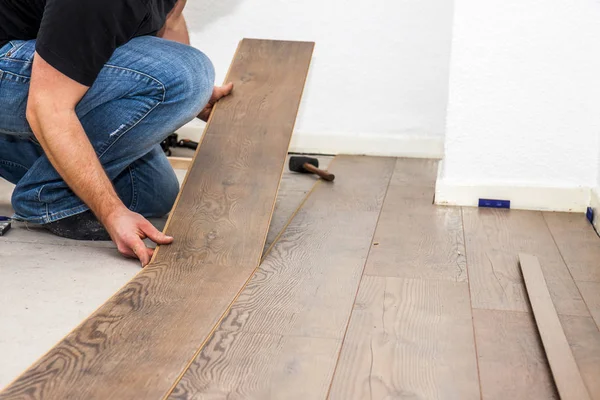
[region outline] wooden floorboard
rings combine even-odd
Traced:
[[[398,159],[374,238],[374,244],[367,261],[367,265],[344,343],[331,390],[331,399],[395,398],[444,399],[478,399],[480,394],[467,278],[460,208],[438,207],[432,204],[437,172],[437,160]]]
[[[463,218],[465,234],[465,243],[473,308],[520,311],[530,311],[524,284],[518,262],[518,253],[523,252],[535,255],[540,259],[552,298],[559,314],[570,315],[589,316],[587,308],[565,264],[541,213],[532,211],[463,208]]]
[[[425,159],[398,159],[395,170],[375,236],[376,245],[372,250],[367,265],[366,274],[379,276],[430,279],[443,279],[458,282],[466,282],[467,278],[461,210],[456,207],[441,207],[432,205],[437,173],[437,161]]]
[[[600,239],[589,222],[582,213],[544,213],[544,217],[554,238],[562,256],[574,279],[588,308],[598,327],[600,327]]]
[[[595,282],[600,283],[600,239],[583,213],[544,213],[544,217],[555,239],[560,252],[566,263],[575,281]]]
[[[594,282],[588,282],[579,281],[577,284],[581,292],[582,296],[586,303],[590,311],[591,316],[593,317],[598,328],[600,329],[600,283]]]
[[[362,281],[330,393],[330,398],[344,400],[359,399],[480,399],[480,394],[468,286],[467,282],[450,282],[446,280],[435,280],[392,278],[365,276]]]
[[[589,395],[565,334],[553,303],[539,262],[537,257],[528,254],[522,253],[518,257],[526,286],[528,297],[532,307],[536,323],[554,379],[561,400],[590,400]]]
[[[24,398],[89,399],[135,398],[158,399],[166,396],[257,266],[261,256],[290,139],[313,49],[313,43],[243,40],[227,77],[235,86],[234,93],[218,104],[212,116],[175,208],[166,227],[167,233],[177,238],[173,244],[159,248],[152,263],[4,391],[0,395],[2,399]]]
[[[337,175],[334,184],[319,183],[268,255],[215,333],[191,366],[171,396],[175,399],[229,398],[236,399],[318,399],[326,396],[369,250],[385,194],[395,163],[395,159],[337,156],[330,169]]]
[[[482,398],[486,400],[542,400],[559,399],[552,378],[532,314],[523,312],[472,309],[479,362]]]
[[[278,193],[277,198],[264,249],[263,254],[267,251],[306,198],[318,180],[317,176],[309,174],[302,174],[289,171],[287,167],[289,161],[286,161],[286,167],[283,175]],[[318,159],[320,167],[326,170],[333,157],[329,156],[310,156]]]

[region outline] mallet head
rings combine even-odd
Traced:
[[[318,159],[309,157],[301,156],[291,156],[289,162],[289,167],[290,171],[294,172],[305,173],[312,173],[311,171],[307,171],[304,167],[304,164],[307,163],[312,165],[317,168],[319,167],[319,163]]]

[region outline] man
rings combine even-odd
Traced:
[[[186,0],[0,0],[0,176],[16,185],[12,198],[16,219],[41,224],[56,235],[85,240],[113,240],[122,254],[140,259],[142,267],[148,263],[153,251],[144,245],[143,239],[148,238],[159,244],[169,244],[173,239],[156,230],[144,217],[161,217],[171,210],[179,189],[176,177],[160,147],[160,141],[196,116],[206,120],[215,102],[230,92],[233,86],[214,87],[214,69],[209,59],[201,52],[189,46],[189,36],[182,12]]]

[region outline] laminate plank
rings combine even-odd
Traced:
[[[530,313],[506,311],[473,309],[473,320],[477,345],[481,388],[483,400],[542,400],[559,399],[537,331],[533,317]]]
[[[467,277],[462,217],[459,207],[440,207],[432,204],[437,174],[437,160],[417,159],[398,159],[390,187],[387,194],[380,222],[377,228],[374,241],[377,245],[371,251],[366,269],[368,275],[395,277],[432,279],[442,279],[459,282],[465,282]]]
[[[594,282],[588,282],[578,281],[577,284],[581,292],[582,296],[586,303],[589,309],[590,313],[599,329],[600,329],[600,283]]]
[[[480,399],[480,393],[468,286],[466,282],[450,282],[443,280],[406,279],[365,276],[362,281],[331,389],[330,398],[343,400],[362,399]]]
[[[520,311],[530,311],[524,284],[518,262],[518,252],[534,254],[539,257],[552,299],[559,314],[589,316],[588,311],[566,265],[563,261],[541,212],[534,211],[506,210],[475,208],[462,208],[467,261],[473,308]]]
[[[448,280],[458,282],[467,282],[467,274],[462,219],[460,208],[454,207],[440,207],[429,204],[413,205],[406,208],[403,203],[406,195],[405,187],[390,186],[380,221],[377,228],[374,241],[377,245],[373,247],[367,263],[366,274],[378,276]]]
[[[574,356],[591,398],[595,400],[600,400],[600,332],[594,322],[590,317],[571,316],[559,316],[564,332],[567,338]]]
[[[171,397],[180,399],[225,398],[254,398],[259,399],[302,398],[299,394],[314,390],[315,395],[304,398],[323,398],[327,392],[358,288],[387,187],[395,164],[395,159],[337,156],[330,170],[337,175],[334,184],[319,183],[265,259],[218,328],[210,347],[204,347],[185,374]],[[307,370],[295,360],[296,347],[289,338],[301,338],[308,343],[314,339],[324,340],[335,349],[326,358],[322,357]],[[280,371],[288,371],[293,377],[292,381],[282,381]],[[256,358],[256,363],[243,362],[247,353]],[[303,357],[314,359],[310,345]],[[274,337],[284,337],[279,345],[273,346]],[[259,385],[253,380],[259,373],[262,377]],[[253,338],[251,344],[246,345],[242,342],[246,338]],[[332,195],[351,192],[350,196]]]
[[[319,181],[315,175],[302,174],[291,172],[286,168],[283,175],[278,193],[276,202],[265,245],[263,252],[263,257],[265,253],[285,227],[288,222],[304,201],[315,184]],[[333,157],[329,156],[310,156],[318,159],[320,167],[326,170]],[[288,160],[285,164],[288,165]]]
[[[160,246],[151,263],[93,314],[29,369],[0,395],[1,399],[31,398],[84,399],[140,398],[157,399],[167,395],[196,352],[205,342],[233,300],[258,266],[270,221],[292,131],[313,49],[313,43],[252,40],[245,39],[240,44],[228,76],[235,86],[235,91],[216,106],[166,229],[176,240],[171,246]]]
[[[549,293],[541,267],[537,257],[522,252],[519,256],[521,269],[523,274],[529,299],[532,307],[538,329],[546,354],[561,400],[586,400],[590,398],[560,321]]]
[[[204,348],[201,355],[168,399],[193,400],[216,399],[243,400],[287,399],[294,400],[325,399],[341,342],[336,339],[316,338],[280,335],[274,335],[263,333],[217,331]]]
[[[544,217],[560,251],[575,281],[600,282],[600,239],[589,222],[583,214],[567,213],[554,213],[546,212]]]

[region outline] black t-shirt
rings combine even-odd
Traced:
[[[109,60],[116,48],[124,44],[134,37],[155,34],[163,27],[167,16],[178,0],[0,0],[0,48],[11,40],[25,40],[36,39],[36,50],[41,57],[58,70],[69,77],[87,86],[91,86],[105,63]]]

